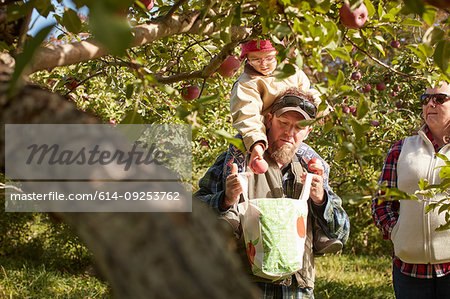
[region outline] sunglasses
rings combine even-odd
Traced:
[[[435,105],[440,105],[444,103],[449,99],[449,95],[440,93],[436,94],[424,94],[420,96],[420,101],[422,104],[423,105],[427,105],[431,99]]]
[[[281,101],[274,105],[272,109],[272,113],[278,110],[279,109],[286,107],[298,107],[305,111],[313,120],[316,116],[317,112],[317,107],[312,103],[311,102],[300,97],[295,95],[286,95],[282,97]]]

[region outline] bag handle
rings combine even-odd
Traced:
[[[305,182],[303,185],[302,191],[300,196],[299,199],[300,200],[308,200],[310,193],[311,186],[312,182],[313,174],[309,173],[307,173],[306,177]]]

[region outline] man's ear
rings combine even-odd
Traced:
[[[266,130],[270,128],[272,123],[273,115],[274,114],[268,113],[267,114],[265,117],[265,122]]]
[[[308,130],[303,140],[306,140],[309,135],[310,131],[311,133],[312,127],[310,126],[306,127],[308,128]]]

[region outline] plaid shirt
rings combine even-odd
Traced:
[[[383,232],[383,239],[390,239],[392,230],[396,223],[399,215],[400,204],[398,200],[388,201],[382,201],[378,202],[378,197],[375,197],[372,201],[372,216],[376,226]],[[450,273],[450,263],[438,264],[410,264],[402,261],[393,253],[393,260],[395,264],[402,273],[417,278],[433,278],[433,272],[438,277],[442,277]],[[386,182],[388,188],[394,187],[397,188],[397,162],[405,139],[402,139],[393,146],[388,153],[381,175],[379,182],[379,184]],[[427,126],[425,126],[425,134],[432,143],[436,153],[440,149]],[[379,196],[385,195],[382,192]]]

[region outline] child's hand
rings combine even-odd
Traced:
[[[258,144],[254,145],[251,153],[250,160],[250,169],[256,174],[261,174],[266,172],[268,167],[268,163],[264,160],[263,156],[264,152],[264,148],[261,144],[257,143]]]

